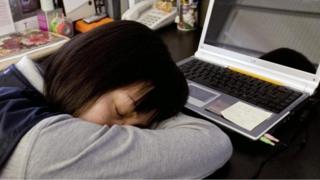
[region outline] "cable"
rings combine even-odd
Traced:
[[[254,174],[252,177],[254,179],[258,178],[264,168],[269,162],[280,154],[292,147],[298,147],[298,149],[296,153],[300,152],[306,145],[308,141],[308,128],[307,123],[312,110],[314,109],[311,107],[315,107],[317,103],[318,104],[320,99],[312,97],[311,99],[310,97],[308,104],[301,113],[301,115],[297,117],[297,121],[293,122],[296,128],[295,131],[290,138],[289,137],[288,143],[280,142],[274,146],[274,150],[271,153],[265,160],[260,163],[258,170]],[[303,136],[300,141],[296,144],[295,145],[295,140],[301,135]]]

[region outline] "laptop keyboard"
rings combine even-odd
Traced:
[[[215,65],[194,59],[180,66],[180,68],[184,74],[186,78],[193,81],[211,88],[215,89],[253,104],[257,106],[268,110],[275,113],[279,113],[295,100],[302,95],[302,93],[291,90],[283,86],[276,85],[262,80],[233,71],[227,68],[220,67]]]

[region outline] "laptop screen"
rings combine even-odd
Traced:
[[[215,0],[215,2],[210,19],[207,32],[204,41],[207,44],[234,51],[251,56],[267,60],[280,64],[288,66],[308,72],[314,73],[316,72],[302,67],[294,60],[299,56],[305,57],[311,62],[310,65],[315,70],[320,62],[320,1],[318,0],[228,0]],[[265,54],[269,52],[281,48],[280,54],[289,53],[287,48],[295,51],[291,57],[287,55],[285,59],[276,59],[283,56],[277,54],[273,54],[267,57]]]

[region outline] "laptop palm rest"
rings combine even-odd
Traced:
[[[251,130],[250,131],[224,118],[221,113],[226,109],[238,102],[244,103],[254,107],[259,108],[256,106],[248,103],[226,94],[206,87],[192,81],[188,80],[188,84],[190,92],[186,107],[187,108],[192,110],[203,116],[208,118],[208,119],[235,131],[251,139],[256,140],[265,133],[282,119],[287,116],[290,111],[284,111],[278,114],[273,112],[272,115],[264,121]]]

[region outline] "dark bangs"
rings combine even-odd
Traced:
[[[154,88],[143,97],[137,105],[136,110],[139,112],[147,112],[151,110],[157,110],[157,120],[163,120],[176,114],[183,108],[188,96],[188,89],[186,81],[183,75],[173,61],[166,46],[158,35],[145,26],[132,21],[116,21],[97,28],[91,31],[79,35],[66,44],[50,57],[50,62],[44,76],[45,82],[46,99],[51,104],[58,109],[70,114],[73,114],[86,106],[106,93],[131,84],[139,82],[151,82]]]

